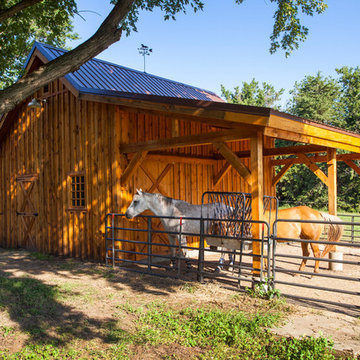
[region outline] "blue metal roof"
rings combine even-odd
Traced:
[[[178,98],[222,102],[224,101],[213,92],[174,81],[104,61],[97,59],[92,59],[85,63],[76,71],[65,76],[68,81],[81,93],[86,93],[102,95],[120,96],[127,94],[151,95]],[[38,49],[47,60],[50,61],[64,54],[66,50],[53,47],[49,45],[36,42],[35,43],[24,66],[26,67],[35,49]]]

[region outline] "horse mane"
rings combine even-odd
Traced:
[[[170,205],[172,204],[174,199],[171,198],[163,195],[159,193],[155,193],[157,194],[154,194],[158,199],[164,201],[166,205]]]

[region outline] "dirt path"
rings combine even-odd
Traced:
[[[98,347],[107,345],[101,331],[105,324],[109,327],[118,307],[127,305],[138,306],[151,302],[165,302],[173,307],[202,304],[211,304],[224,308],[236,308],[254,313],[269,306],[269,302],[252,298],[224,288],[216,283],[209,282],[202,285],[196,282],[187,282],[132,273],[119,270],[115,271],[110,270],[101,265],[81,262],[70,259],[51,258],[40,260],[25,251],[9,251],[0,249],[0,271],[7,274],[8,278],[12,280],[15,288],[19,279],[27,279],[43,285],[51,292],[55,288],[57,296],[49,297],[51,303],[46,305],[54,312],[54,316],[41,325],[46,331],[46,336],[52,339],[60,339],[61,329],[71,327],[73,335],[80,341],[96,343]],[[339,313],[291,304],[288,310],[288,319],[283,326],[274,330],[277,334],[293,336],[322,334],[333,339],[336,349],[345,350],[353,350],[355,354],[360,353],[360,318]],[[24,330],[28,325],[29,317],[34,321],[32,314],[20,314],[18,309],[12,309],[10,302],[3,307],[0,306],[0,327],[16,329],[19,335],[16,340],[9,342],[6,337],[0,337],[0,349],[9,349],[13,352],[20,350],[29,339],[29,335]],[[124,330],[131,328],[131,316],[122,319]],[[146,354],[147,359],[158,358],[156,354]]]

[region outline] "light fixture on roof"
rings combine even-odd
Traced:
[[[144,60],[144,72],[146,72],[145,69],[145,58],[146,54],[148,57],[153,50],[151,49],[153,48],[148,48],[150,47],[143,44],[142,43],[140,48],[138,48],[139,53],[143,56]]]
[[[28,104],[27,106],[32,109],[42,108],[43,104],[47,103],[46,102],[46,99],[39,99],[33,98]]]

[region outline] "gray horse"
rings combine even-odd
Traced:
[[[219,217],[219,214],[225,214],[231,212],[231,208],[222,203],[214,203],[199,205],[193,205],[187,202],[166,197],[160,194],[145,193],[141,190],[137,190],[132,202],[126,211],[125,216],[130,219],[133,218],[146,210],[151,210],[157,216],[159,216],[166,232],[180,233],[180,226],[182,233],[200,234],[200,227],[201,225],[200,218],[208,218],[225,219],[223,215]],[[241,241],[237,239],[226,239],[219,237],[209,237],[205,239],[209,245],[232,250],[240,249],[241,245]],[[186,235],[168,234],[169,243],[174,246],[177,240],[181,244],[182,252],[182,256],[186,258],[187,254],[186,244],[187,245]],[[204,221],[204,234],[213,234],[216,227],[216,223],[220,224],[220,222]],[[175,260],[176,251],[176,247],[171,247],[171,257]],[[232,261],[232,257],[229,253],[230,266]],[[225,262],[222,256],[221,257],[220,264]],[[198,218],[195,220],[185,219],[187,218]],[[173,218],[163,218],[165,217],[175,217]],[[182,225],[179,224],[182,220]]]

